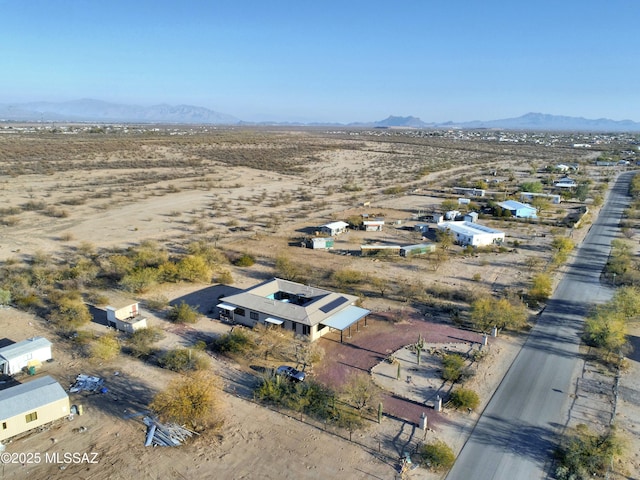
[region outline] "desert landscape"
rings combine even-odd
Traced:
[[[450,393],[452,386],[441,380],[440,349],[467,351],[480,348],[484,336],[469,327],[470,304],[481,296],[527,298],[533,278],[552,265],[554,238],[563,237],[579,244],[618,173],[629,168],[630,139],[622,135],[586,138],[560,134],[437,131],[400,129],[254,128],[11,125],[0,127],[0,289],[12,292],[12,306],[0,308],[0,341],[16,341],[35,336],[48,337],[54,344],[54,361],[43,365],[36,375],[52,375],[66,389],[80,373],[102,376],[109,391],[103,394],[72,394],[72,404],[83,404],[84,414],[7,443],[6,452],[96,452],[97,463],[53,465],[21,462],[0,465],[3,478],[211,478],[212,474],[226,478],[442,478],[444,474],[419,466],[416,453],[425,442],[441,439],[457,452],[526,338],[526,328],[488,338],[484,356],[465,385],[479,393],[480,405],[471,412],[446,406],[435,413],[430,392]],[[149,324],[164,333],[155,348],[164,351],[208,343],[237,327],[218,321],[215,307],[226,288],[244,289],[275,276],[354,294],[372,314],[367,327],[353,333],[343,344],[335,331],[316,342],[325,354],[309,371],[309,376],[340,391],[352,371],[366,371],[385,395],[385,414],[380,423],[370,412],[363,428],[352,431],[255,401],[253,390],[261,379],[255,368],[274,368],[281,359],[241,361],[207,350],[208,366],[220,379],[221,427],[176,448],[144,447],[146,427],[142,421],[154,396],[180,374],[122,352],[106,362],[89,357],[68,330],[61,330],[51,318],[57,292],[74,291],[94,312],[125,298],[141,303]],[[586,350],[580,386],[601,385],[596,393],[584,390],[590,404],[571,420],[600,430],[613,416],[631,447],[612,472],[612,478],[640,478],[637,384],[640,379],[639,353],[629,352],[618,386],[615,375],[595,363]],[[506,232],[503,244],[471,250],[455,245],[419,256],[361,255],[361,246],[402,245],[439,241],[436,229],[417,230],[430,216],[454,209],[463,214],[476,209],[480,223]],[[142,285],[115,280],[114,258],[143,251],[141,245],[160,251],[168,259],[180,259],[204,244],[218,254],[206,280],[151,281]],[[522,184],[540,184],[547,193],[567,174],[589,188],[583,195],[567,194],[561,203],[540,202],[536,220],[492,214],[495,202],[519,198]],[[328,250],[301,248],[325,223],[341,220],[354,224],[367,218],[384,219],[382,231],[349,230]],[[166,320],[167,308],[184,300],[201,313],[195,324],[179,325]],[[413,366],[416,352],[406,349],[420,338],[426,344],[423,364]],[[98,337],[108,333],[107,326],[95,320],[80,329]],[[400,456],[411,453],[417,467],[401,473]],[[400,380],[395,365],[379,357],[396,356],[405,369]],[[543,303],[525,305],[531,323]],[[420,412],[428,414],[428,431],[419,430]],[[242,255],[254,259],[250,266],[238,265]],[[486,193],[480,199],[464,194],[477,189]],[[355,349],[374,351],[372,356],[356,356]],[[562,271],[561,264],[550,274],[553,281]],[[594,146],[588,149],[572,146],[588,141]],[[596,165],[601,158],[612,159],[609,166]],[[570,174],[559,169],[558,165],[572,165]],[[118,341],[126,346],[127,334],[119,334]],[[629,333],[632,342],[638,338],[637,328]],[[626,392],[616,404],[616,391]],[[163,308],[152,307],[164,298]]]

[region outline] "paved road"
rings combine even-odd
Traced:
[[[571,394],[575,389],[575,380],[580,364],[578,354],[583,318],[590,304],[608,300],[613,292],[600,284],[599,278],[610,251],[611,242],[616,236],[620,217],[629,200],[626,196],[631,173],[625,173],[619,177],[599,215],[576,254],[574,261],[559,284],[553,296],[498,389],[484,411],[446,480],[542,479],[548,476],[555,444],[568,420],[571,406]]]

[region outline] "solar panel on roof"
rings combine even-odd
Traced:
[[[344,303],[349,301],[348,299],[342,296],[338,298],[321,307],[320,306],[320,310],[324,313],[327,313],[331,311]]]

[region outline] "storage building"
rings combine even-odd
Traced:
[[[52,359],[52,343],[44,337],[35,337],[4,347],[0,349],[0,373],[7,375],[14,375],[23,369],[33,367],[37,368],[44,362]]]
[[[106,307],[107,319],[107,325],[124,332],[131,333],[137,330],[147,327],[146,319],[140,313],[138,302],[133,302],[119,307],[109,306]]]
[[[29,382],[11,387],[0,391],[0,442],[16,436],[33,429],[67,416],[70,412],[69,397],[63,388],[51,376],[45,376]]]
[[[434,252],[436,249],[436,245],[433,243],[420,243],[422,244],[409,245],[405,246],[400,249],[400,256],[407,257],[416,255],[420,255]]]

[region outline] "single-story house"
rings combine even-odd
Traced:
[[[454,186],[453,190],[455,193],[467,195],[477,197],[484,197],[486,194],[486,190],[482,189],[475,188],[455,187]]]
[[[474,247],[485,246],[493,244],[499,244],[505,241],[505,233],[479,224],[463,221],[457,221],[455,222],[443,222],[438,225],[438,229],[444,231],[448,230],[453,234],[455,242],[463,246],[469,245]]]
[[[382,231],[385,223],[384,220],[378,219],[374,219],[376,220],[367,220],[363,221],[363,227],[365,231]]]
[[[296,334],[308,337],[310,341],[314,341],[334,329],[341,331],[341,341],[343,331],[351,328],[354,323],[358,329],[359,321],[363,318],[366,326],[366,318],[370,311],[356,306],[358,297],[330,291],[277,278],[273,278],[237,294],[221,298],[217,308],[221,320],[252,327],[258,324],[279,326]]]
[[[572,188],[577,186],[577,182],[569,177],[563,177],[554,183],[554,186],[558,188]]]
[[[146,328],[147,326],[146,318],[141,315],[138,302],[131,302],[117,307],[111,306],[106,306],[107,320],[107,325],[123,332],[132,333],[139,329]]]
[[[545,198],[549,199],[552,204],[560,204],[562,200],[561,195],[557,194],[538,193],[528,192],[521,192],[520,199],[526,201],[532,201],[535,197]]]
[[[537,212],[536,208],[528,204],[519,202],[512,200],[508,200],[503,202],[499,202],[497,205],[506,210],[510,211],[513,216],[519,218],[537,218]]]
[[[39,367],[42,363],[52,359],[52,343],[44,337],[34,337],[23,341],[15,343],[6,347],[0,348],[0,373],[7,375],[14,375],[25,368],[35,367]]]
[[[51,376],[44,376],[29,382],[11,387],[0,391],[0,442],[69,415],[70,411],[69,397],[63,388]]]
[[[323,225],[319,227],[319,231],[329,236],[335,236],[347,232],[349,224],[343,221],[334,221],[336,222],[331,222]]]

